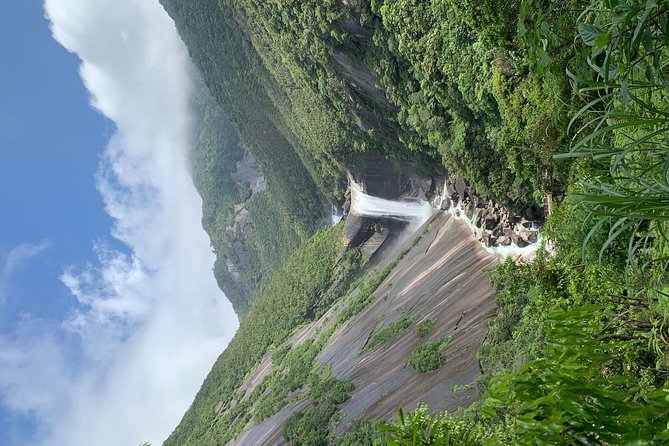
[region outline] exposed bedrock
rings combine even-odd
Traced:
[[[356,419],[385,420],[394,419],[399,406],[410,411],[420,402],[428,402],[432,411],[454,411],[468,406],[477,399],[476,382],[481,374],[476,354],[487,333],[489,321],[495,313],[495,296],[485,271],[494,265],[498,259],[484,250],[470,235],[468,225],[446,213],[438,212],[425,224],[426,232],[416,244],[412,237],[391,249],[387,256],[381,256],[379,269],[394,260],[401,251],[408,250],[407,254],[373,293],[370,303],[358,314],[350,319],[335,332],[316,360],[323,367],[329,367],[333,378],[351,381],[355,386],[350,399],[339,406],[340,421],[333,429],[340,435],[347,431]],[[287,444],[282,434],[284,424],[291,414],[311,406],[311,399],[293,398],[277,413],[244,431],[239,438],[228,444],[239,446],[277,446]],[[443,352],[446,364],[433,372],[421,373],[406,364],[414,348],[426,342],[438,340],[450,336],[451,341]],[[424,338],[418,337],[413,327],[372,349],[364,349],[381,320],[387,325],[409,314],[417,325],[424,321],[433,321],[435,329]],[[347,306],[347,297],[340,305],[336,305],[319,319],[299,330],[288,342],[294,345],[326,331],[337,319],[339,312]],[[266,372],[270,354],[251,375],[243,388],[248,395]]]
[[[348,249],[361,246],[365,255],[370,258],[387,242],[396,238],[397,234],[401,233],[409,224],[409,222],[397,219],[366,217],[353,212],[348,214],[346,218],[344,230],[344,249]]]
[[[345,249],[362,246],[364,253],[370,257],[385,244],[396,238],[404,230],[416,222],[417,217],[410,215],[412,210],[420,213],[421,205],[426,214],[423,219],[430,215],[430,209],[427,202],[437,189],[438,177],[422,178],[410,166],[377,157],[368,157],[349,173],[349,187],[346,193],[346,200],[343,207],[346,216],[344,232],[344,243]],[[381,198],[376,204],[382,209],[386,206],[386,215],[371,215],[359,209],[352,200],[354,196],[362,193],[372,199]]]
[[[378,197],[393,200],[399,200],[413,198],[428,200],[434,195],[442,176],[437,174],[427,177],[420,176],[412,166],[380,157],[369,157],[350,170],[350,174],[357,184],[359,184],[365,193]]]
[[[264,191],[266,187],[266,181],[263,175],[260,171],[256,161],[251,152],[247,150],[245,146],[241,145],[244,150],[244,154],[242,159],[236,162],[236,171],[232,174],[232,178],[238,185],[248,184],[253,193]]]

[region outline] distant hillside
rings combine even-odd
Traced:
[[[294,250],[322,224],[325,217],[325,206],[320,201],[314,187],[310,192],[308,182],[299,196],[290,193],[284,188],[290,186],[291,176],[285,180],[281,177],[266,180],[251,153],[241,141],[235,128],[205,87],[201,84],[192,103],[195,113],[195,142],[192,153],[193,180],[203,200],[203,226],[209,235],[211,243],[217,255],[214,272],[219,285],[233,305],[238,315],[243,316],[263,285],[267,282]],[[294,212],[293,207],[299,211],[304,206],[308,207],[300,212]],[[299,201],[300,197],[306,197],[304,202]]]
[[[555,170],[550,156],[566,141],[565,128],[567,116],[559,111],[572,99],[569,85],[563,77],[537,78],[529,74],[526,61],[516,58],[519,49],[514,39],[518,10],[512,7],[494,7],[495,1],[480,6],[444,0],[434,2],[349,0],[345,1],[288,0],[280,3],[224,0],[163,0],[206,84],[239,131],[241,138],[270,177],[282,170],[276,159],[297,156],[311,178],[322,195],[334,202],[341,201],[344,169],[353,167],[361,153],[371,152],[395,159],[409,160],[428,169],[439,163],[468,182],[481,194],[520,211],[529,204],[541,204],[543,194],[561,186],[565,172]],[[264,151],[268,158],[264,162],[259,152]]]

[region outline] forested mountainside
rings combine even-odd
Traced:
[[[163,5],[174,19],[194,61],[210,90],[226,111],[251,150],[272,144],[275,161],[292,146],[322,194],[334,201],[341,201],[343,170],[353,165],[360,153],[371,151],[396,159],[410,159],[429,167],[430,160],[442,161],[447,168],[472,184],[478,192],[514,208],[541,201],[544,193],[551,189],[554,174],[550,156],[565,142],[565,115],[558,112],[571,97],[566,80],[562,75],[539,80],[530,74],[525,60],[519,59],[513,37],[518,11],[492,4],[472,5],[454,1],[427,2],[393,1],[284,1],[280,2],[163,0]],[[280,167],[268,162],[260,164],[271,170]]]
[[[477,192],[513,209],[533,214],[532,206],[542,205],[544,194],[563,187],[564,175],[554,171],[551,156],[565,141],[565,114],[559,112],[563,102],[571,100],[566,80],[558,76],[540,81],[531,76],[525,62],[518,59],[510,37],[515,24],[515,15],[483,9],[476,15],[456,2],[318,2],[253,2],[164,0],[163,4],[175,21],[202,79],[267,178],[268,192],[253,200],[257,219],[265,221],[253,230],[256,242],[249,244],[239,234],[230,236],[229,213],[213,218],[222,207],[205,203],[205,225],[217,253],[216,278],[241,315],[285,258],[321,224],[328,202],[340,204],[344,201],[345,171],[355,169],[364,155],[374,154],[410,162],[427,173],[442,165],[470,183]],[[265,217],[278,214],[286,226]],[[228,242],[220,240],[227,233]]]
[[[194,157],[194,181],[203,195],[204,223],[219,257],[215,274],[244,316],[237,334],[218,360],[167,445],[260,444],[326,445],[659,444],[669,443],[669,237],[669,0],[480,1],[354,0],[335,1],[163,0],[216,104],[202,94],[200,138]],[[488,204],[531,215],[544,204],[550,213],[542,232],[543,244],[532,261],[498,260],[470,237],[456,210],[439,211],[408,240],[370,259],[363,246],[342,243],[351,221],[322,229],[327,205],[345,202],[346,173],[376,156],[410,163],[425,176],[444,169],[466,181]],[[253,164],[246,151],[253,155],[266,181],[266,191],[249,192],[238,168]],[[241,275],[246,292],[228,284],[240,260],[233,240],[243,243],[250,259]],[[387,235],[383,224],[368,224],[366,230],[378,239]],[[248,210],[250,225],[241,224],[234,208]]]
[[[268,157],[276,156],[268,142],[257,150],[251,150],[240,140],[236,129],[205,86],[200,84],[193,102],[196,118],[195,136],[192,157],[193,180],[203,200],[203,226],[208,233],[217,256],[214,271],[218,284],[230,300],[239,315],[244,315],[263,284],[267,282],[296,248],[313,234],[326,217],[325,206],[297,157],[277,151],[280,159],[268,161],[282,165],[280,172],[266,167]],[[266,177],[264,172],[274,172]]]

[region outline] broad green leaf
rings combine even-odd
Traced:
[[[597,39],[603,34],[607,35],[601,27],[592,24],[578,23],[578,31],[581,38],[586,45],[592,47],[596,46]]]

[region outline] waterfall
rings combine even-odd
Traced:
[[[331,208],[331,223],[333,226],[337,224],[342,220],[343,216],[343,215],[336,206],[332,205]]]
[[[431,215],[433,211],[432,207],[427,201],[416,198],[412,200],[390,200],[369,195],[363,192],[361,187],[350,177],[351,193],[351,210],[360,215],[375,217],[380,217],[393,218],[406,221],[410,221],[415,224],[422,225]]]

